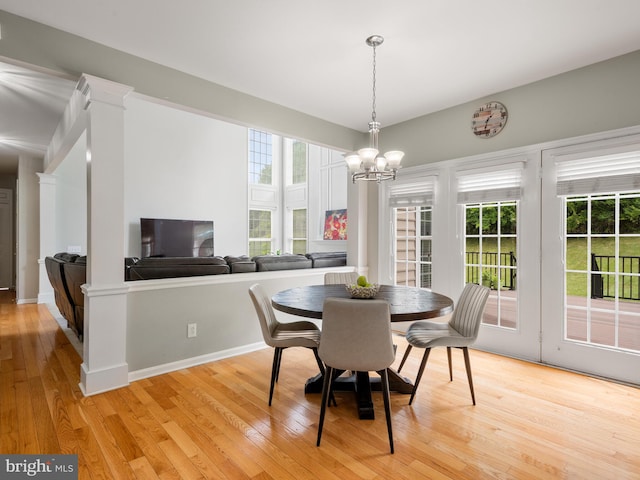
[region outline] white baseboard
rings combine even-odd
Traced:
[[[16,302],[16,304],[34,304],[38,303],[38,299],[36,298],[33,298],[29,299],[18,299]]]
[[[55,303],[55,298],[54,293],[52,290],[51,292],[39,293],[37,299],[37,303],[40,304],[44,303],[45,304],[51,304]]]
[[[79,386],[84,396],[88,396],[97,394],[123,387],[128,385],[127,372],[128,374],[128,365],[125,363],[98,370],[87,370],[86,364],[82,362],[81,369],[81,380]]]
[[[256,343],[199,356],[148,368],[130,372],[128,376],[130,382],[163,374],[223,359],[251,352],[265,348],[266,344],[263,342]]]

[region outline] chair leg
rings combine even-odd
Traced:
[[[394,448],[391,417],[390,402],[390,397],[389,386],[388,373],[386,369],[383,370],[377,373],[381,374],[382,384],[382,391],[384,403],[387,426],[390,446],[390,453],[393,454],[394,452]]]
[[[280,347],[275,347],[272,367],[272,371],[270,385],[269,400],[268,405],[271,406],[275,382],[277,381],[279,366],[282,348]]]
[[[452,374],[452,364],[451,347],[447,347],[448,367],[449,365],[450,381],[454,380],[453,379]]]
[[[320,358],[318,353],[318,349],[314,347],[315,348],[312,348],[317,364],[322,375],[326,374],[325,373],[325,369],[324,364]]]
[[[417,390],[420,381],[424,371],[430,352],[431,348],[426,348],[421,363],[414,385],[410,398],[409,405],[411,405]]]
[[[398,374],[400,372],[408,357],[410,352],[412,349],[412,345],[408,345],[400,364],[397,370]]]
[[[461,347],[463,351],[467,375],[473,404],[475,406],[476,404],[472,376],[470,361],[468,349],[467,347]]]
[[[279,374],[281,363],[282,353],[285,347],[278,347],[277,349],[277,353],[278,355],[276,368],[275,375],[275,382],[277,383],[279,379]]]
[[[328,366],[327,366],[323,381],[320,416],[319,420],[317,440],[317,446],[320,446],[322,432],[327,403],[328,403],[329,390],[331,386],[331,379],[333,375],[333,368]]]
[[[325,374],[325,368],[324,364],[320,358],[318,352],[317,348],[312,348],[317,363],[319,368],[322,375],[323,377]],[[337,403],[332,389],[331,389],[329,394],[329,398],[332,403],[337,407]]]

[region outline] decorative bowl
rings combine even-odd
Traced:
[[[346,285],[346,288],[352,298],[363,299],[369,299],[374,298],[377,294],[380,288],[378,284],[372,284],[369,286],[365,287],[354,284],[350,285]]]

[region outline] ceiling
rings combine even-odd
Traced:
[[[45,7],[41,0],[0,0],[1,9],[240,91],[354,129],[366,131],[372,108],[372,50],[364,41],[370,34],[384,35],[385,41],[377,50],[377,117],[384,127],[640,49],[640,2],[636,0],[495,0],[486,3],[475,0],[401,0],[396,2],[377,0],[326,0],[313,2],[296,0],[184,0],[180,2],[159,2],[155,0],[48,0]],[[0,136],[13,138],[13,150],[21,145],[41,151],[47,146],[60,114],[74,85],[70,82],[13,68],[18,79],[34,84],[28,91],[5,90],[9,79],[0,75]]]

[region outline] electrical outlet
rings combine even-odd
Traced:
[[[67,248],[67,252],[70,253],[77,253],[77,254],[81,253],[81,246],[68,246]]]
[[[197,324],[195,323],[192,323],[188,324],[187,336],[188,338],[192,338],[197,336]]]

